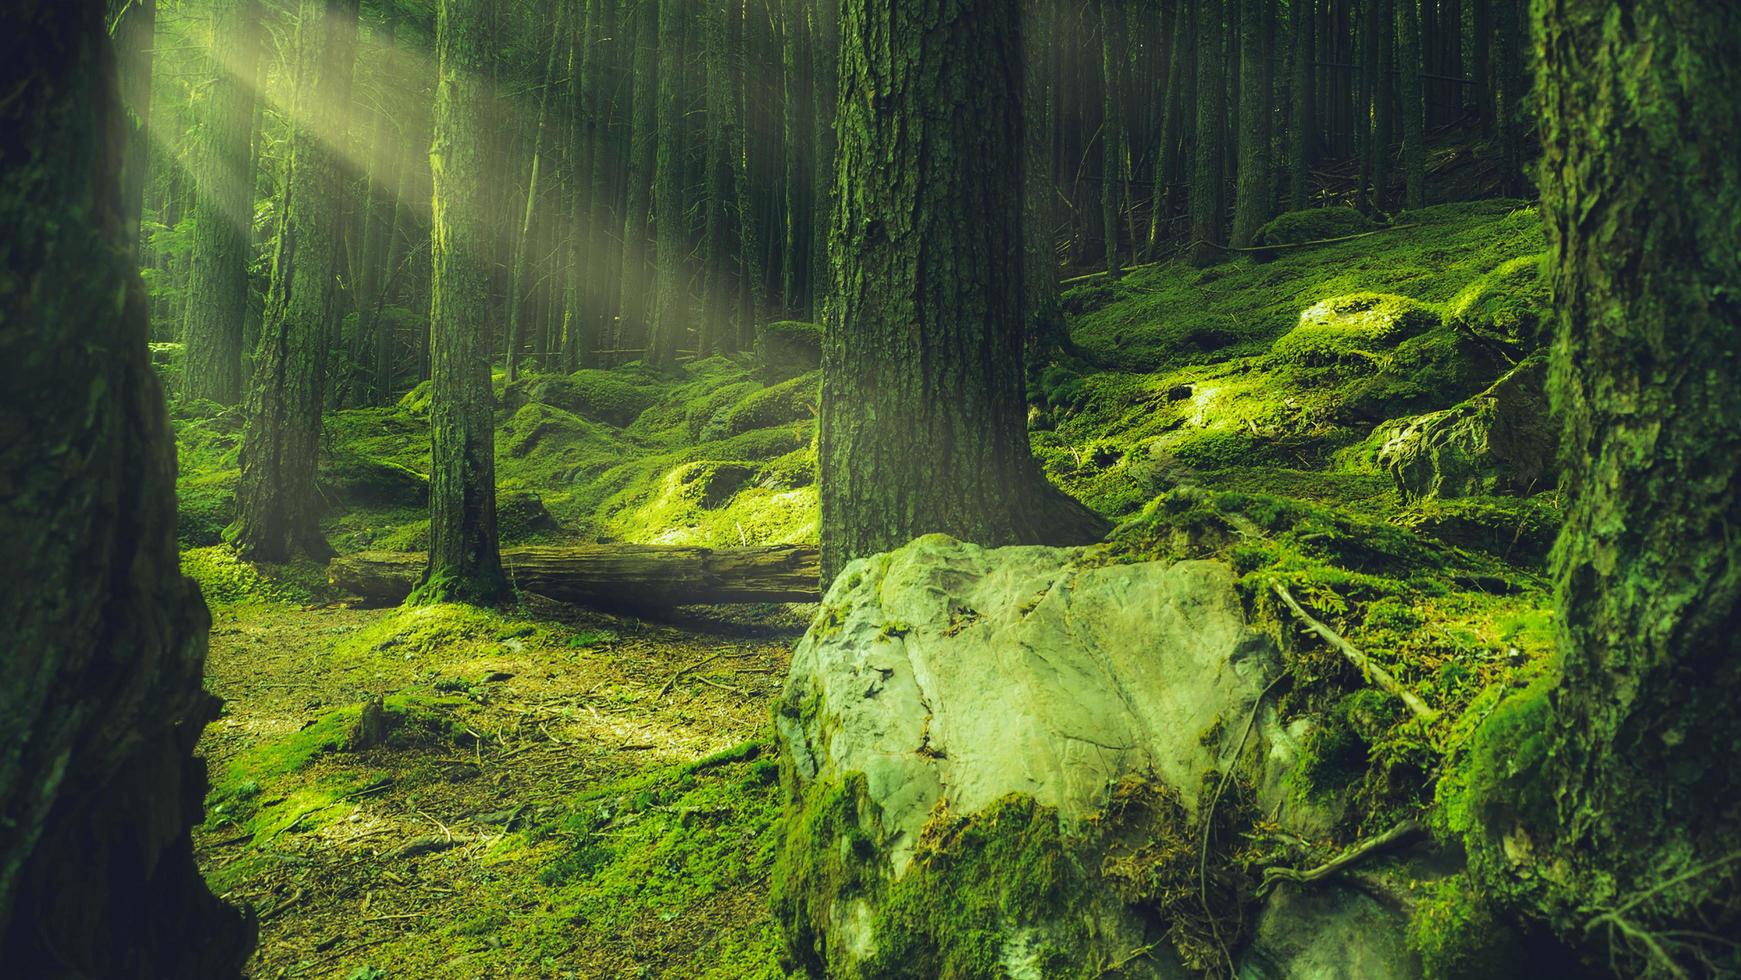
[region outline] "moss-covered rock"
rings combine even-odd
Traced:
[[[820,324],[798,321],[775,321],[758,326],[754,349],[759,363],[759,373],[764,383],[775,384],[817,370],[820,366],[822,331]]]
[[[1395,519],[1401,525],[1458,547],[1480,550],[1517,564],[1538,566],[1543,565],[1559,533],[1563,517],[1551,494],[1527,497],[1501,496],[1422,500],[1402,513]]]
[[[563,528],[549,511],[538,494],[523,490],[500,490],[497,495],[496,513],[499,538],[503,544],[520,544],[542,539],[561,532]]]
[[[1328,207],[1301,210],[1283,213],[1261,227],[1254,238],[1254,245],[1261,246],[1293,245],[1342,237],[1374,229],[1377,225],[1369,218],[1356,209],[1348,207]]]
[[[1545,253],[1520,257],[1505,262],[1458,294],[1449,305],[1449,322],[1470,333],[1527,349],[1546,345],[1552,308]]]
[[[393,508],[422,506],[428,502],[429,484],[425,476],[395,462],[355,453],[341,452],[323,457],[319,475],[319,485],[330,506],[349,508]]]
[[[1335,297],[1313,305],[1300,314],[1298,325],[1274,343],[1272,354],[1278,361],[1308,366],[1321,366],[1351,362],[1370,362],[1394,349],[1402,342],[1441,325],[1439,314],[1429,306],[1403,296],[1374,293],[1356,293]]]
[[[524,375],[505,388],[504,405],[509,412],[516,412],[530,403],[541,403],[589,420],[601,422],[618,427],[626,427],[657,400],[647,387],[637,384],[615,372],[585,368],[570,375]]]
[[[816,417],[819,394],[820,375],[814,371],[756,391],[736,403],[724,414],[721,436],[734,436],[751,430],[785,425]]]
[[[1376,459],[1391,474],[1404,498],[1410,501],[1508,492],[1525,494],[1552,489],[1557,436],[1548,408],[1545,391],[1546,357],[1537,355],[1517,366],[1483,392],[1451,408],[1388,424],[1374,437],[1382,444]]]
[[[426,420],[429,415],[432,393],[432,381],[424,380],[414,386],[399,399],[396,407],[410,416]]]

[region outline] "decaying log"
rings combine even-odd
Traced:
[[[817,601],[820,597],[819,551],[813,546],[785,545],[719,548],[618,544],[561,547],[529,547],[503,550],[501,560],[512,585],[520,590],[575,604],[650,607],[702,604]],[[333,559],[328,565],[328,580],[333,586],[373,604],[394,604],[406,599],[425,569],[426,557],[418,552],[365,552]]]

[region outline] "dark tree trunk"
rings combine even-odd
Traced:
[[[1392,83],[1395,65],[1394,48],[1395,3],[1414,0],[1371,0],[1372,21],[1369,27],[1372,33],[1376,50],[1375,72],[1371,92],[1372,129],[1368,148],[1372,193],[1372,208],[1382,213],[1386,207],[1391,149],[1395,131],[1394,112],[1396,103]]]
[[[1238,0],[1245,7],[1241,18],[1240,69],[1243,76],[1238,122],[1240,132],[1235,207],[1230,244],[1236,247],[1249,247],[1260,227],[1270,218],[1274,195],[1270,154],[1270,132],[1266,123],[1274,108],[1267,63],[1268,41],[1266,37],[1268,0]]]
[[[1165,89],[1162,95],[1162,114],[1154,154],[1153,182],[1150,221],[1147,239],[1148,250],[1152,254],[1165,238],[1168,225],[1173,216],[1175,200],[1174,188],[1182,179],[1185,156],[1182,143],[1186,129],[1184,121],[1190,107],[1186,100],[1185,81],[1187,72],[1193,70],[1188,56],[1193,44],[1190,10],[1193,0],[1178,0],[1173,9]]]
[[[144,290],[132,264],[134,233],[121,180],[127,132],[101,3],[88,0],[14,0],[0,42],[0,170],[0,434],[0,557],[19,588],[0,590],[0,616],[11,652],[0,688],[0,930],[0,975],[11,977],[236,977],[252,943],[253,925],[210,894],[194,863],[188,828],[200,821],[206,770],[192,750],[219,703],[201,687],[209,616],[194,584],[179,574],[175,537],[174,452],[161,390],[147,360]]]
[[[843,6],[837,204],[832,234],[834,293],[825,334],[820,454],[823,568],[829,577],[851,559],[889,549],[927,532],[942,532],[987,544],[1088,542],[1103,533],[1103,521],[1045,482],[1028,449],[1021,355],[1025,323],[1022,213],[1021,40],[1015,5],[991,0],[850,0]]]
[[[1396,0],[1398,13],[1397,23],[1400,64],[1399,83],[1399,98],[1403,143],[1402,159],[1405,182],[1405,207],[1412,210],[1425,207],[1425,112],[1422,72],[1423,52],[1419,0]]]
[[[1528,28],[1522,19],[1519,7],[1521,0],[1492,0],[1494,17],[1495,127],[1501,155],[1501,192],[1515,197],[1526,194],[1528,182],[1524,172],[1524,147],[1527,117],[1530,110],[1528,102],[1529,81],[1525,66],[1524,52],[1529,45]]]
[[[1291,7],[1292,24],[1291,71],[1291,115],[1288,146],[1289,166],[1288,207],[1293,210],[1304,209],[1308,204],[1310,170],[1316,150],[1316,99],[1312,61],[1315,49],[1313,0],[1293,0]]]
[[[1060,297],[1053,200],[1054,190],[1050,151],[1054,121],[1052,81],[1047,55],[1053,39],[1054,8],[1050,0],[1024,6],[1023,116],[1025,122],[1024,229],[1025,278],[1027,291],[1029,351],[1044,355],[1069,346]]]
[[[654,231],[656,243],[653,307],[644,360],[655,368],[668,369],[674,366],[681,333],[686,329],[689,316],[683,265],[687,249],[687,228],[683,196],[683,30],[687,12],[679,0],[658,0],[658,106],[656,116],[656,151],[653,178]]]
[[[1224,99],[1226,91],[1223,51],[1224,35],[1223,0],[1201,0],[1198,10],[1196,57],[1198,71],[1196,87],[1198,98],[1195,152],[1190,205],[1194,246],[1192,258],[1197,265],[1211,265],[1225,254],[1215,247],[1224,243],[1225,222],[1223,172],[1224,138],[1226,127]]]
[[[657,130],[657,45],[658,11],[653,0],[642,0],[628,9],[633,71],[633,91],[629,127],[628,165],[625,171],[626,197],[622,242],[621,314],[611,347],[618,349],[633,347],[645,340],[648,323],[652,247],[649,239],[650,189],[656,164]]]
[[[550,95],[556,83],[555,72],[567,5],[563,2],[550,11],[551,35],[538,91],[537,108],[534,120],[528,178],[522,212],[512,238],[508,285],[506,294],[505,371],[510,382],[516,379],[525,341],[526,306],[530,300],[526,284],[530,264],[528,253],[533,246],[533,224],[536,214],[543,167]]]
[[[315,482],[328,352],[337,303],[342,249],[344,180],[335,149],[320,138],[349,107],[358,0],[303,0],[297,34],[297,108],[292,117],[306,120],[292,130],[270,292],[248,392],[240,464],[236,545],[243,556],[255,561],[285,561],[300,553],[323,559],[332,553],[319,528],[320,507]]]
[[[198,182],[193,209],[194,235],[189,267],[187,315],[184,324],[185,361],[184,396],[235,404],[242,393],[242,344],[249,297],[248,267],[252,256],[254,178],[252,154],[255,74],[261,40],[257,0],[227,0],[212,6],[211,26],[214,49],[224,54],[213,58],[213,76],[204,122],[194,154]]]
[[[396,248],[402,205],[400,194],[401,175],[409,142],[400,136],[401,123],[396,116],[399,88],[407,83],[400,65],[396,15],[390,15],[382,34],[384,48],[376,95],[374,129],[369,150],[370,171],[367,182],[362,272],[358,315],[359,355],[357,359],[359,403],[387,404],[392,396],[392,336],[387,320],[380,315],[386,292],[395,275]]]
[[[1492,31],[1491,0],[1471,0],[1471,51],[1473,94],[1480,131],[1486,135],[1492,135],[1495,127],[1495,104],[1492,80]]]
[[[1741,971],[1741,891],[1741,774],[1733,760],[1741,739],[1741,662],[1735,640],[1741,629],[1741,440],[1741,240],[1741,170],[1733,149],[1741,143],[1741,10],[1703,0],[1562,0],[1539,5],[1546,218],[1559,320],[1552,387],[1563,420],[1568,512],[1557,556],[1561,672],[1546,755],[1514,762],[1526,792],[1558,817],[1558,828],[1536,828],[1535,866],[1563,889],[1560,926],[1575,939],[1606,938],[1620,975],[1732,976]],[[1536,782],[1525,764],[1538,761],[1556,778]]]
[[[110,16],[117,62],[122,105],[127,112],[123,120],[127,137],[122,159],[122,215],[128,248],[139,249],[145,190],[152,151],[149,126],[151,109],[153,54],[155,39],[156,0],[109,0]]]
[[[434,172],[433,205],[431,340],[432,387],[430,416],[432,439],[430,556],[418,599],[490,601],[506,591],[498,550],[493,437],[494,402],[490,379],[489,348],[485,329],[488,289],[485,267],[490,246],[485,206],[486,158],[479,137],[486,71],[485,0],[440,0],[437,10],[436,54],[439,60],[432,164]]]
[[[1109,276],[1117,278],[1122,272],[1119,245],[1119,219],[1123,209],[1125,142],[1122,98],[1123,94],[1125,16],[1121,0],[1099,0],[1099,23],[1101,38],[1101,80],[1102,94],[1101,149],[1102,159],[1100,197],[1102,236],[1105,268]]]

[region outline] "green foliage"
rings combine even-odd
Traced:
[[[584,369],[567,376],[533,374],[522,376],[506,388],[504,402],[511,411],[530,403],[541,403],[586,419],[620,428],[628,426],[643,412],[658,400],[655,389],[640,379],[617,372],[594,369]]]
[[[261,566],[241,560],[228,544],[183,550],[181,556],[181,572],[199,585],[202,594],[209,604],[235,604],[253,602],[276,602],[307,603],[326,593],[324,570],[312,562],[301,561],[287,565]]]
[[[1550,285],[1546,275],[1547,258],[1545,254],[1518,257],[1505,262],[1460,292],[1448,305],[1450,322],[1474,334],[1510,342],[1526,348],[1545,345],[1551,339],[1547,335],[1551,306]]]
[[[1518,933],[1511,923],[1497,913],[1464,874],[1458,874],[1426,884],[1410,916],[1408,942],[1421,956],[1423,975],[1429,980],[1456,980],[1479,977],[1500,980],[1523,975]]]
[[[1311,306],[1301,313],[1298,326],[1275,342],[1272,354],[1282,361],[1313,367],[1352,362],[1371,361],[1395,348],[1399,343],[1437,326],[1440,318],[1431,308],[1402,296],[1373,293],[1356,293],[1336,297]]]

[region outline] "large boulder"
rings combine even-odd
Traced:
[[[1449,409],[1388,423],[1379,434],[1381,442],[1376,461],[1391,475],[1404,499],[1411,501],[1504,493],[1527,494],[1555,488],[1556,433],[1545,395],[1546,357],[1540,353],[1525,360],[1481,393]]]
[[[816,370],[820,367],[821,355],[822,329],[818,324],[800,321],[776,321],[761,325],[756,331],[755,348],[760,379],[766,384],[772,385]]]
[[[1270,640],[1247,623],[1229,566],[1212,561],[1106,564],[1098,550],[1015,547],[992,550],[933,534],[894,552],[855,561],[839,576],[794,657],[775,725],[790,799],[774,899],[794,966],[833,977],[1092,977],[1113,963],[1126,978],[1187,977],[1224,961],[1203,912],[1197,844],[1209,794],[1222,803],[1213,820],[1217,841],[1237,840],[1231,814],[1254,804],[1219,800],[1217,774],[1240,758],[1265,814],[1277,811],[1264,788],[1283,781],[1264,767],[1293,763],[1284,746],[1269,748],[1253,713],[1280,665]],[[1320,958],[1334,938],[1309,942],[1310,926],[1291,922],[1246,955],[1263,957],[1264,976],[1306,976],[1294,947]],[[1209,903],[1236,932],[1249,895],[1209,861]],[[1389,949],[1365,952],[1410,975]],[[1332,937],[1354,929],[1339,921],[1322,923]],[[1370,907],[1349,900],[1350,915],[1369,916]],[[1386,924],[1400,934],[1400,915]]]
[[[570,375],[530,374],[522,376],[506,387],[503,396],[504,407],[510,412],[517,412],[529,404],[547,405],[579,417],[617,427],[627,427],[656,400],[646,388],[631,383],[616,372],[593,369],[582,369]]]

